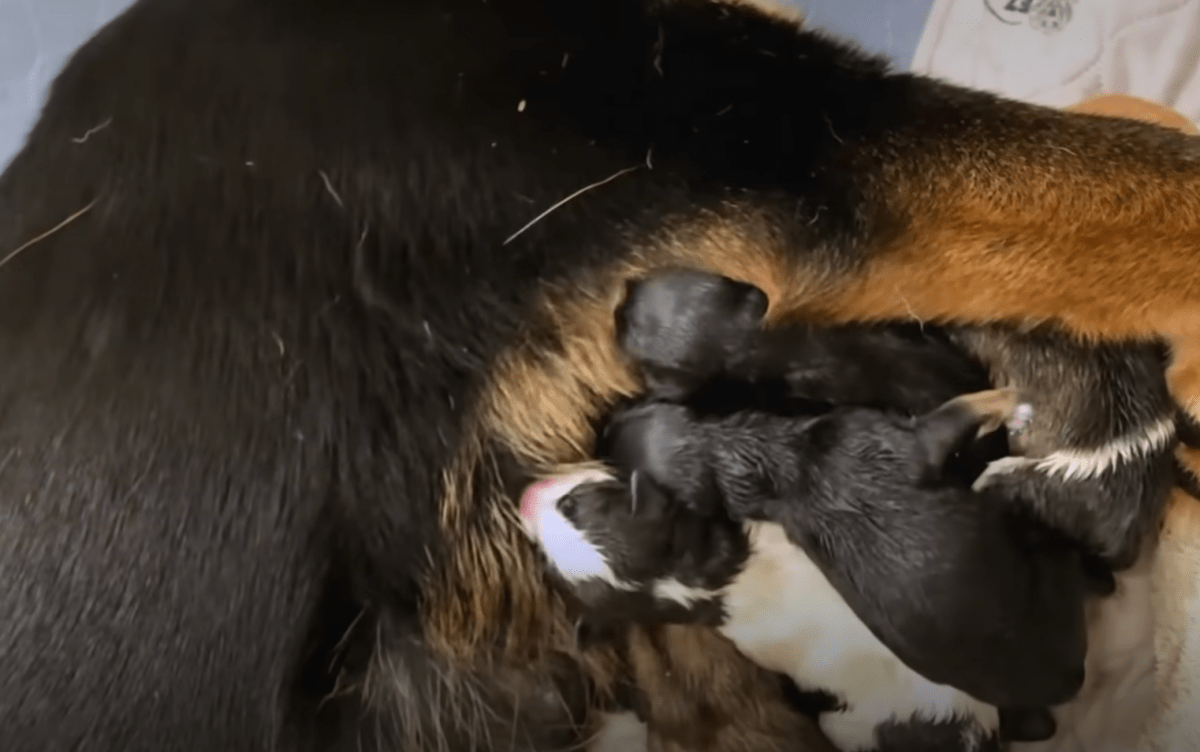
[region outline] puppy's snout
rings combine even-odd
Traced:
[[[769,306],[769,300],[766,294],[760,289],[756,287],[752,287],[747,294],[747,308],[749,313],[757,319],[763,318],[767,313]]]

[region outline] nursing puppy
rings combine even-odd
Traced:
[[[1157,343],[1082,345],[1047,330],[1017,333],[1001,326],[952,328],[948,336],[987,367],[993,384],[1018,388],[1032,406],[1031,418],[1022,430],[1009,436],[1013,455],[990,464],[978,482],[994,495],[1030,504],[1041,518],[1081,541],[1117,571],[1133,566],[1145,539],[1157,530],[1170,492],[1178,479],[1176,455],[1178,410],[1164,378],[1169,355]]]
[[[925,414],[958,395],[990,389],[989,373],[981,364],[963,353],[940,328],[914,325],[846,325],[815,327],[801,323],[765,329],[761,323],[770,303],[763,291],[752,285],[704,271],[680,268],[657,271],[626,283],[625,296],[615,312],[616,335],[622,351],[635,362],[644,377],[649,399],[679,401],[712,400],[732,391],[739,403],[764,393],[777,406],[780,397],[895,410],[912,415]]]
[[[1044,520],[1083,542],[1115,570],[1132,566],[1146,537],[1157,527],[1174,480],[1177,409],[1165,382],[1166,353],[1155,343],[1084,346],[1050,331],[1020,332],[1001,326],[920,328],[918,337],[893,327],[842,326],[830,328],[791,326],[766,329],[760,324],[769,302],[759,288],[706,272],[674,268],[629,283],[615,317],[622,349],[640,365],[653,398],[676,400],[735,381],[781,386],[790,395],[921,413],[954,396],[986,388],[988,384],[1015,386],[1029,402],[1031,420],[1009,438],[1015,456],[991,465],[980,480],[994,496],[1029,505]],[[975,362],[964,359],[949,343],[971,355]]]
[[[655,401],[638,405],[615,416],[602,451],[618,465],[648,475],[677,502],[706,516],[723,507],[736,521],[775,522],[813,561],[866,627],[906,665],[935,683],[950,685],[997,706],[1054,705],[1071,698],[1082,682],[1086,642],[1084,599],[1087,594],[1112,592],[1111,573],[1094,574],[1085,551],[1072,539],[1041,521],[1026,507],[970,488],[989,456],[978,454],[975,436],[996,427],[1019,406],[1011,391],[991,391],[958,398],[917,420],[867,408],[838,408],[810,419],[750,409],[726,414],[702,413],[683,405]]]
[[[999,750],[1003,737],[1032,740],[1053,734],[1054,724],[1044,710],[1011,710],[1002,716],[993,705],[911,670],[862,623],[825,574],[783,528],[801,526],[807,538],[843,547],[831,557],[850,578],[886,581],[894,601],[876,605],[899,617],[908,612],[908,600],[930,600],[977,610],[1011,626],[992,647],[1025,671],[1022,701],[1051,703],[1066,699],[1077,689],[1083,658],[1081,592],[1086,587],[1073,546],[1022,513],[977,496],[951,472],[957,454],[979,432],[995,425],[1015,404],[1011,394],[993,392],[961,398],[911,424],[884,412],[846,409],[808,420],[745,411],[713,420],[687,438],[699,461],[714,463],[718,484],[737,488],[729,506],[742,510],[755,503],[757,521],[738,521],[723,513],[706,514],[671,498],[642,472],[625,481],[596,469],[533,485],[523,497],[520,514],[591,631],[628,621],[714,624],[748,656],[767,668],[788,674],[802,689],[832,694],[838,706],[820,717],[823,731],[842,750]],[[954,635],[942,630],[943,647],[955,646]],[[912,550],[938,553],[914,560]],[[1019,536],[1027,548],[1010,545]],[[687,409],[660,404],[653,409]]]

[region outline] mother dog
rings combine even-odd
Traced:
[[[640,387],[611,342],[611,307],[626,278],[665,264],[686,264],[749,281],[769,292],[772,319],[1053,322],[1084,338],[1162,337],[1174,348],[1179,389],[1200,387],[1200,143],[1154,126],[1052,111],[887,71],[884,63],[800,29],[793,18],[725,0],[140,0],[77,51],[57,80],[28,142],[0,178],[0,736],[9,752],[91,749],[133,752],[364,749],[449,752],[565,749],[596,729],[601,712],[630,685],[647,699],[652,742],[661,750],[818,750],[824,745],[775,684],[709,631],[676,628],[581,653],[517,521],[514,492],[536,475],[588,456],[594,418]]]

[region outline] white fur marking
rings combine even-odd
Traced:
[[[992,462],[976,481],[975,488],[984,488],[993,476],[1029,468],[1051,475],[1056,475],[1065,480],[1080,480],[1097,478],[1117,466],[1162,450],[1175,438],[1175,421],[1173,417],[1160,419],[1142,431],[1121,437],[1095,450],[1063,450],[1054,452],[1042,458],[1006,457]]]
[[[886,721],[972,719],[989,732],[999,728],[996,709],[952,688],[930,682],[907,667],[871,633],[802,550],[789,541],[779,524],[750,522],[751,556],[741,575],[724,591],[728,622],[721,630],[750,658],[765,668],[788,674],[801,688],[824,689],[846,700],[854,699],[850,712],[824,713],[819,725],[841,752],[855,752],[875,747],[875,728]]]
[[[588,482],[600,482],[613,479],[611,475],[598,470],[587,470],[543,481],[528,487],[521,501],[522,517],[527,531],[539,544],[553,567],[569,582],[576,583],[599,580],[617,589],[635,590],[636,586],[619,579],[612,570],[603,554],[587,536],[568,521],[558,510],[558,502],[577,485]]]
[[[543,505],[537,517],[538,538],[552,565],[568,580],[574,583],[591,580],[600,580],[618,588],[631,589],[630,585],[619,580],[609,566],[607,560],[591,541],[560,514],[554,504]]]
[[[714,596],[714,592],[700,588],[694,588],[684,584],[674,577],[655,582],[653,589],[654,596],[660,599],[674,602],[688,608],[698,602],[710,599]]]

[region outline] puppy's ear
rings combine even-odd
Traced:
[[[631,511],[634,516],[646,519],[657,519],[669,514],[674,503],[666,491],[659,486],[651,477],[649,473],[636,470],[631,473],[630,480],[631,502]]]
[[[1085,584],[1090,595],[1105,597],[1115,594],[1116,589],[1115,577],[1110,565],[1098,556],[1088,551],[1083,551],[1080,556],[1080,564],[1084,574]]]
[[[638,290],[642,283],[640,279],[626,279],[624,290],[624,295],[614,310],[613,317],[616,338],[618,346],[626,355],[632,357],[630,350],[632,344],[629,340],[629,322],[630,310]]]
[[[605,438],[607,451],[613,464],[620,468],[643,471],[668,488],[673,486],[671,479],[674,475],[676,456],[689,439],[694,424],[687,407],[661,402],[646,402],[624,411],[612,418]]]
[[[928,480],[940,479],[949,461],[968,448],[972,442],[1004,425],[1019,403],[1016,389],[997,389],[957,397],[917,420],[916,431],[921,454],[920,460]]]
[[[625,280],[623,303],[628,303],[630,299],[636,296],[643,283],[643,279],[641,278],[632,277]]]

